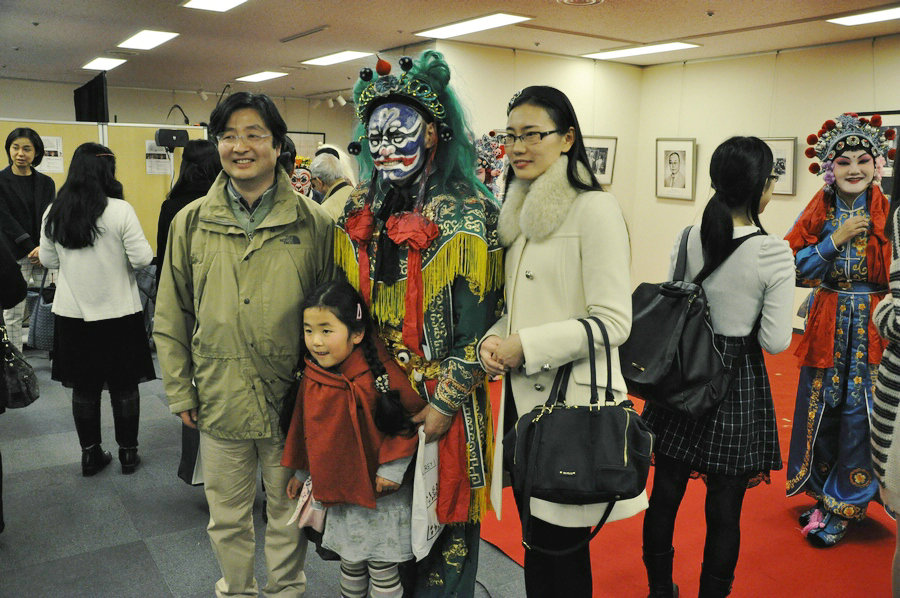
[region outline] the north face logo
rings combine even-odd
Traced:
[[[300,239],[295,235],[288,235],[280,239],[283,244],[296,245],[301,244]]]

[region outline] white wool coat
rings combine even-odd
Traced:
[[[558,367],[569,362],[575,362],[566,395],[568,404],[589,404],[590,395],[590,372],[587,335],[577,319],[595,315],[606,325],[612,350],[612,380],[607,379],[606,357],[602,337],[595,323],[596,367],[601,399],[606,386],[610,386],[617,401],[626,400],[626,386],[620,370],[617,347],[628,338],[631,324],[630,248],[626,226],[618,203],[611,193],[577,190],[566,179],[567,155],[562,156],[534,181],[513,180],[508,188],[497,226],[501,241],[506,248],[505,269],[506,313],[482,338],[494,335],[504,338],[517,331],[524,349],[525,365],[509,374],[516,410],[520,416],[546,401]],[[578,528],[597,524],[607,504],[565,505],[532,498],[532,515],[555,525]],[[491,500],[499,518],[501,512],[502,434],[498,433],[494,454]],[[617,502],[608,521],[631,517],[648,506],[645,492],[636,498]],[[505,390],[501,399],[499,431],[504,429]]]

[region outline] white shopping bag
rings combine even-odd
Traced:
[[[412,511],[411,517],[412,537],[412,550],[417,562],[428,555],[437,537],[443,529],[443,524],[438,522],[436,509],[437,505],[438,485],[438,442],[425,443],[424,427],[420,426],[418,430],[418,446],[414,473]]]

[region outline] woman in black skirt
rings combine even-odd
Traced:
[[[782,469],[773,402],[762,352],[777,353],[786,349],[791,341],[794,276],[793,256],[787,242],[766,234],[758,217],[772,196],[775,180],[772,151],[756,137],[734,137],[722,143],[711,157],[710,174],[714,194],[705,208],[701,226],[689,229],[686,281],[711,271],[703,285],[709,304],[715,342],[735,376],[729,393],[721,404],[697,420],[648,403],[643,415],[657,437],[653,486],[643,528],[643,550],[652,598],[677,596],[678,590],[672,580],[674,524],[689,478],[702,476],[706,484],[705,510],[707,530],[700,579],[700,598],[729,595],[740,545],[740,514],[746,489],[769,479],[769,471]],[[754,234],[731,253],[734,240]],[[671,275],[681,238],[676,239]]]
[[[55,201],[45,214],[40,246],[40,260],[47,268],[60,268],[52,311],[57,317],[52,378],[73,389],[73,415],[82,451],[82,474],[87,477],[98,473],[111,461],[111,455],[101,448],[100,392],[106,387],[110,394],[122,473],[133,474],[140,461],[138,454],[139,400],[138,383],[155,378],[134,270],[150,264],[153,253],[132,207],[123,200],[122,185],[115,178],[115,157],[107,147],[94,143],[84,143],[74,152],[67,178]]]

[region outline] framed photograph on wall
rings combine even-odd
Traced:
[[[773,169],[775,174],[780,176],[774,187],[773,193],[783,195],[794,195],[796,191],[796,153],[797,137],[792,137],[788,138],[762,138],[771,149],[773,153],[774,165]]]
[[[692,138],[656,138],[656,197],[690,200],[694,200],[694,193],[696,166],[696,140]]]
[[[593,172],[599,183],[603,185],[607,185],[612,183],[617,143],[617,137],[604,137],[584,136],[584,142],[589,160]]]

